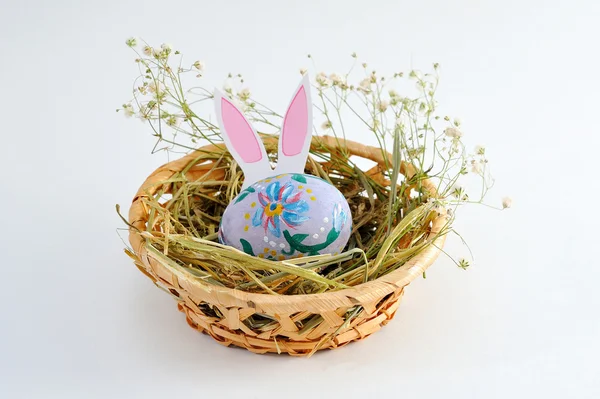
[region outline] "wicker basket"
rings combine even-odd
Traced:
[[[166,268],[152,258],[145,248],[145,240],[133,227],[128,238],[137,257],[136,264],[140,270],[158,285],[171,292],[178,302],[178,309],[185,313],[188,324],[199,331],[207,334],[225,346],[234,345],[258,353],[274,352],[300,356],[309,355],[320,349],[340,347],[354,341],[364,339],[388,323],[394,316],[406,287],[412,280],[419,276],[436,260],[445,241],[445,235],[439,235],[435,242],[426,248],[400,268],[378,279],[347,289],[319,294],[282,296],[252,293],[222,287],[205,283],[176,270]],[[198,157],[197,152],[162,166],[148,177],[133,200],[129,215],[129,222],[141,231],[145,231],[148,214],[142,202],[142,197],[155,194],[172,175],[181,171]],[[378,164],[367,173],[385,184],[386,179],[378,166],[384,164],[383,153],[379,148],[371,147],[347,140],[344,149],[353,155],[374,161]],[[313,150],[332,152],[340,145],[340,140],[325,136],[313,138]],[[255,331],[244,321],[252,315],[271,318],[276,321],[268,331]],[[202,178],[214,165],[202,164],[190,168],[186,176],[191,180]],[[432,224],[431,234],[437,234],[446,222],[441,215]],[[402,164],[401,173],[408,176],[412,173],[410,165]],[[207,146],[197,151],[221,149],[214,146]],[[424,184],[431,192],[436,189],[426,180]]]

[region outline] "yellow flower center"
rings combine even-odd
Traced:
[[[283,208],[282,204],[276,203],[269,203],[264,209],[265,214],[269,217],[276,216],[274,215],[279,215],[283,212]]]

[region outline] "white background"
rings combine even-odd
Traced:
[[[302,397],[513,398],[600,397],[600,304],[597,241],[598,203],[598,122],[600,3],[593,1],[257,1],[107,1],[0,1],[0,47],[1,183],[0,398]],[[156,45],[168,41],[190,58],[206,61],[208,82],[219,82],[226,72],[243,72],[254,94],[270,105],[286,104],[310,52],[324,70],[346,69],[352,50],[383,73],[442,63],[439,101],[449,113],[463,117],[466,143],[486,145],[497,184],[487,200],[497,205],[505,194],[515,198],[512,210],[499,213],[482,207],[464,208],[457,225],[476,253],[472,269],[463,272],[443,257],[409,288],[394,321],[370,339],[306,359],[259,355],[223,347],[188,327],[172,299],[159,290],[130,263],[115,229],[123,227],[114,210],[115,202],[125,207],[145,177],[166,160],[164,155],[153,155],[149,127],[113,111],[129,98],[136,67],[124,40],[135,34]],[[453,239],[447,249],[459,257],[464,248]]]

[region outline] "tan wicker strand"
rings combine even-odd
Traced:
[[[357,340],[363,339],[377,331],[394,317],[406,285],[419,276],[437,259],[444,244],[445,235],[438,236],[434,242],[400,268],[375,280],[343,290],[309,295],[291,295],[285,296],[253,293],[212,285],[198,280],[180,271],[165,267],[150,256],[145,247],[145,240],[134,228],[130,228],[129,240],[137,257],[135,262],[139,269],[156,283],[172,293],[178,301],[178,309],[185,313],[188,324],[195,329],[211,336],[218,342],[226,346],[234,345],[258,353],[274,352],[300,356],[309,355],[320,349],[340,347]],[[162,182],[183,170],[208,152],[225,153],[224,146],[208,145],[182,158],[161,166],[145,180],[135,196],[129,214],[129,223],[141,231],[145,231],[148,213],[143,203],[143,198],[157,193],[163,186]],[[390,164],[393,157],[379,149],[351,141],[322,136],[313,138],[311,149],[318,152],[339,151],[342,147],[348,154],[374,161],[379,164],[367,173],[386,183],[382,171],[386,161]],[[223,178],[224,171],[212,168],[218,158],[189,168],[186,177],[191,180]],[[259,315],[273,319],[271,328],[261,331],[256,331],[244,321],[254,315]],[[440,232],[447,222],[442,216],[433,221],[431,235]],[[409,177],[415,172],[410,165],[402,163],[400,172]],[[265,137],[265,146],[276,146],[277,138]],[[433,193],[436,189],[428,180],[423,185]],[[206,307],[219,310],[218,315],[205,313]],[[350,320],[345,319],[351,309],[359,309]]]

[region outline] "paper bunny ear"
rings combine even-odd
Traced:
[[[304,75],[301,83],[295,93],[286,112],[283,123],[279,143],[278,162],[276,168],[277,174],[290,173],[304,173],[304,169],[308,155],[312,134],[312,107],[310,89],[310,83],[308,75]]]
[[[243,172],[245,177],[242,190],[259,180],[268,177],[273,174],[264,146],[255,130],[242,113],[226,96],[222,94],[219,90],[215,89],[214,98],[217,118],[225,144],[232,156],[240,166]]]

